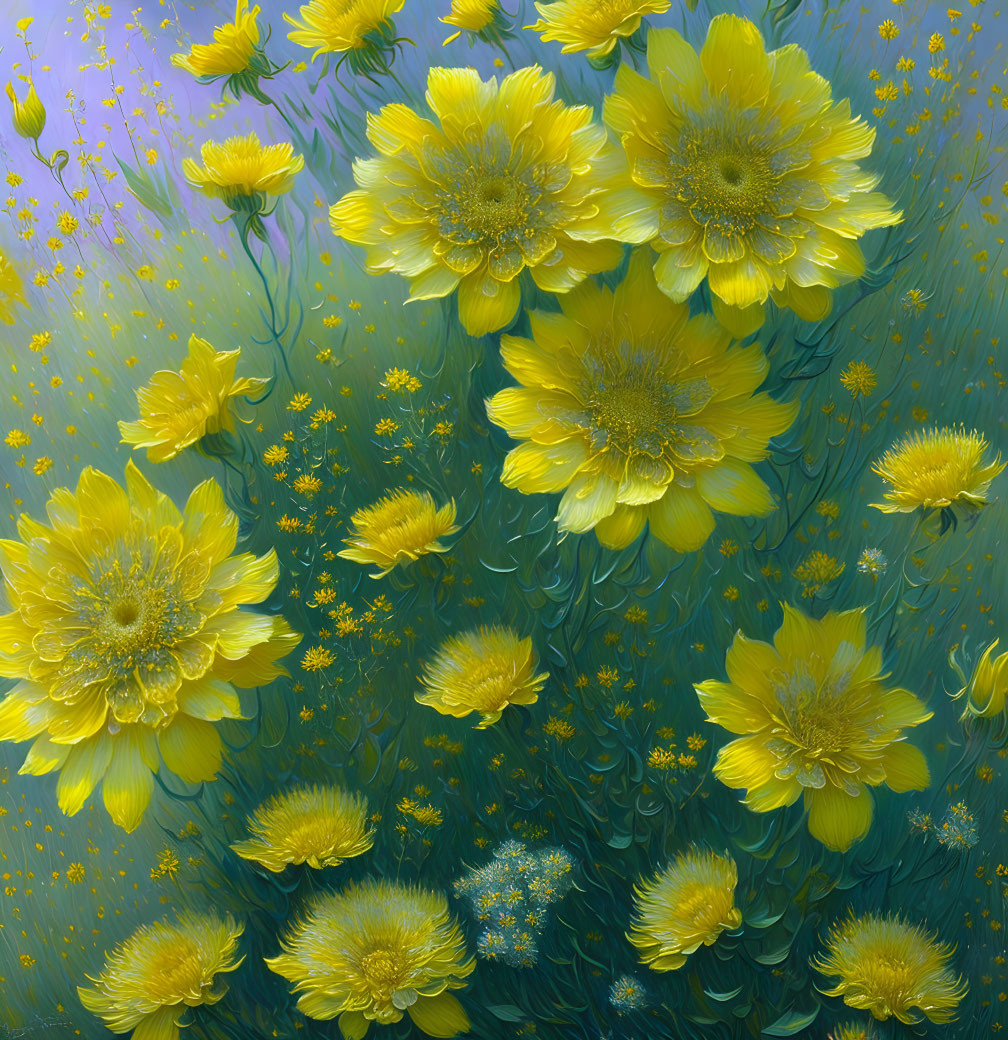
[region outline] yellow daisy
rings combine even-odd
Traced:
[[[258,5],[250,10],[248,0],[236,0],[234,21],[214,28],[214,42],[210,44],[196,44],[192,46],[189,54],[176,54],[171,57],[172,65],[184,69],[194,76],[211,79],[223,76],[238,75],[247,71],[255,58],[259,40],[259,31],[256,20],[260,10]]]
[[[869,1011],[878,1021],[895,1016],[903,1024],[914,1025],[926,1019],[941,1025],[953,1020],[957,1006],[967,991],[967,986],[948,966],[954,948],[939,942],[921,926],[912,925],[897,916],[883,916],[869,913],[859,917],[852,916],[833,927],[828,937],[824,954],[811,962],[818,972],[839,979],[836,985],[821,992],[832,997],[840,996],[848,1006]]]
[[[79,998],[86,1009],[100,1018],[113,1033],[133,1032],[136,1040],[179,1040],[180,1019],[189,1008],[218,1003],[228,988],[216,976],[236,970],[245,958],[236,958],[238,940],[244,928],[228,916],[222,919],[212,914],[182,913],[174,923],[164,921],[142,926],[107,956],[105,965],[93,987],[78,987]]]
[[[589,59],[598,64],[609,57],[621,39],[626,39],[640,30],[642,19],[649,15],[665,13],[671,5],[671,0],[559,0],[551,3],[534,3],[541,19],[526,28],[539,32],[542,40],[561,42],[563,54],[587,50]]]
[[[730,856],[696,849],[692,849],[679,855],[670,865],[650,879],[635,886],[634,919],[627,937],[638,950],[641,962],[658,972],[679,969],[701,945],[712,945],[723,931],[738,929],[743,917],[734,904],[734,892],[737,882],[737,866]]]
[[[742,737],[721,748],[713,771],[727,787],[748,789],[743,804],[760,813],[790,805],[803,795],[811,835],[833,850],[844,851],[867,834],[873,818],[873,802],[868,787],[886,784],[896,792],[924,789],[929,783],[929,771],[922,752],[906,742],[903,730],[926,721],[932,715],[910,691],[884,687],[880,648],[867,646],[865,608],[829,614],[817,621],[793,607],[783,604],[784,618],[772,645],[737,634],[725,657],[728,683],[710,680],[694,686],[709,720]]]
[[[354,528],[349,537],[342,540],[349,548],[339,551],[338,556],[366,565],[371,563],[381,569],[373,577],[382,578],[395,567],[430,553],[443,553],[448,548],[439,541],[459,530],[455,525],[456,509],[454,500],[438,509],[430,493],[397,490],[374,504],[356,511],[351,519]]]
[[[345,54],[356,52],[358,61],[363,60],[366,52],[371,51],[377,55],[391,44],[395,36],[391,16],[402,9],[405,0],[312,0],[299,8],[300,21],[285,12],[282,19],[295,28],[287,38],[301,47],[313,49],[312,62],[321,54]],[[355,71],[363,71],[367,61],[364,65],[351,64]]]
[[[76,814],[101,782],[104,802],[115,823],[129,831],[138,825],[150,800],[159,761],[188,784],[214,780],[223,754],[215,721],[242,716],[235,687],[255,687],[287,673],[277,662],[301,640],[280,617],[239,609],[242,604],[262,603],[278,582],[278,563],[274,550],[259,558],[249,552],[234,556],[239,518],[226,506],[220,485],[209,479],[194,489],[182,513],[128,462],[125,487],[90,466],[82,472],[75,491],[58,488],[47,503],[49,526],[22,514],[17,526],[21,541],[0,540],[0,563],[13,612],[0,617],[0,677],[20,680],[0,704],[0,741],[34,741],[19,772],[38,776],[58,769],[57,800],[65,814]]]
[[[340,865],[345,859],[360,855],[372,847],[375,831],[369,827],[367,802],[362,796],[350,793],[338,787],[314,785],[297,787],[271,797],[247,819],[252,838],[231,845],[232,850],[244,859],[253,860],[275,873],[281,872],[289,864],[306,864],[315,869]]]
[[[738,336],[758,329],[768,297],[807,320],[821,320],[831,308],[831,289],[862,276],[866,262],[856,239],[870,229],[892,225],[900,219],[886,196],[873,190],[880,178],[859,168],[858,161],[870,155],[876,129],[851,115],[849,101],[833,102],[829,82],[811,70],[806,52],[792,44],[768,53],[756,25],[732,14],[715,16],[699,54],[673,29],[651,30],[647,42],[648,79],[624,64],[616,73],[615,92],[604,101],[604,120],[621,138],[630,166],[630,181],[602,219],[628,241],[649,242],[660,254],[654,267],[659,285],[673,300],[684,301],[706,277],[716,315]]]
[[[612,179],[616,157],[603,127],[593,124],[589,106],[569,107],[553,99],[555,78],[535,66],[484,83],[473,68],[432,68],[426,97],[437,123],[400,104],[386,105],[378,115],[368,114],[367,136],[380,155],[353,164],[358,187],[330,208],[333,233],[367,249],[366,264],[371,273],[397,272],[409,278],[411,299],[443,298],[458,289],[459,317],[469,335],[480,336],[507,326],[516,315],[520,302],[519,276],[526,267],[541,290],[564,293],[593,273],[615,267],[623,252],[599,216],[604,176]],[[585,230],[590,219],[598,229]]]
[[[976,430],[968,433],[962,428],[945,427],[914,433],[887,451],[872,467],[892,488],[883,495],[885,503],[872,503],[873,507],[887,513],[940,510],[957,508],[966,513],[975,512],[989,503],[987,497],[991,481],[1005,469],[999,454],[991,462],[987,458],[988,443]]]
[[[15,319],[15,310],[12,305],[15,300],[27,307],[27,303],[22,282],[15,266],[0,252],[0,319],[7,324],[13,324]]]
[[[561,298],[562,313],[530,312],[532,339],[501,336],[501,355],[505,366],[523,385],[502,390],[487,402],[488,417],[521,443],[506,456],[501,481],[527,494],[564,491],[556,516],[561,530],[579,533],[593,530],[604,546],[626,547],[649,521],[651,533],[682,553],[702,547],[716,525],[711,509],[736,515],[761,516],[775,508],[770,490],[751,466],[766,456],[768,440],[791,426],[798,404],[784,404],[756,392],[769,367],[759,344],[729,350],[731,338],[709,315],[690,318],[687,305],[673,303],[657,289],[647,254],[638,250],[623,283],[613,291],[587,284]]]
[[[431,706],[441,714],[462,718],[476,711],[482,718],[475,728],[484,729],[497,721],[509,704],[534,704],[549,674],[536,674],[537,662],[530,638],[521,639],[511,627],[482,627],[453,636],[442,644],[433,660],[425,666],[421,680],[425,690],[415,695],[416,702]]]
[[[458,29],[444,41],[442,45],[447,45],[459,37],[463,31],[477,35],[484,32],[500,20],[501,12],[498,0],[452,0],[450,13],[438,21]]]
[[[269,383],[269,379],[254,377],[235,378],[234,371],[241,349],[219,353],[206,341],[193,334],[189,340],[189,355],[182,363],[180,372],[162,370],[155,373],[147,384],[136,391],[141,418],[137,421],[118,423],[122,441],[137,448],[146,448],[150,462],[163,462],[176,456],[185,448],[207,435],[222,431],[233,432],[235,427],[230,405],[232,398],[249,396],[261,392]]]
[[[434,1037],[448,1038],[467,1031],[470,1023],[460,1003],[448,990],[461,988],[474,967],[474,958],[467,958],[462,934],[449,912],[444,896],[393,882],[368,880],[316,899],[304,918],[281,943],[284,952],[265,961],[272,970],[294,984],[293,992],[301,994],[296,1005],[307,1017],[323,1020],[337,1018],[344,1040],[362,1040],[372,1023],[387,1024],[401,1021],[405,1012],[420,1031]]]

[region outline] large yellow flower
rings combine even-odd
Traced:
[[[217,1003],[228,990],[222,983],[215,988],[216,976],[236,970],[245,957],[236,958],[237,946],[243,927],[228,916],[222,919],[212,914],[182,913],[174,923],[164,921],[142,926],[107,956],[105,965],[93,987],[78,987],[79,998],[86,1009],[101,1018],[112,1032],[123,1033],[134,1030],[134,1040],[178,1040],[180,1020],[188,1008]]]
[[[737,882],[737,867],[731,856],[695,849],[679,855],[669,866],[635,888],[635,917],[627,937],[639,951],[640,961],[658,972],[679,969],[701,945],[712,945],[723,931],[736,929],[742,924],[742,916],[734,902],[734,892]]]
[[[601,218],[603,167],[611,180],[615,153],[588,106],[569,107],[553,99],[554,77],[536,66],[522,69],[498,81],[483,82],[474,69],[431,68],[426,98],[437,124],[401,104],[386,105],[378,115],[368,114],[368,137],[380,155],[353,164],[358,187],[330,208],[332,230],[350,242],[367,247],[367,268],[371,273],[397,272],[410,279],[411,299],[440,298],[457,290],[460,321],[472,336],[487,334],[510,324],[520,305],[519,275],[527,267],[540,289],[564,293],[590,274],[614,267],[623,255],[610,230]]]
[[[523,639],[510,627],[482,627],[453,636],[442,644],[433,660],[424,667],[422,680],[424,691],[415,695],[417,702],[431,706],[441,714],[462,718],[476,711],[482,718],[475,728],[482,729],[496,722],[509,704],[534,704],[549,674],[536,674],[537,662],[530,637]]]
[[[0,252],[0,319],[7,324],[13,324],[15,319],[15,311],[12,305],[14,300],[27,306],[22,282],[15,266]]]
[[[642,20],[647,15],[665,13],[671,5],[671,0],[557,0],[551,3],[536,2],[535,6],[541,18],[528,28],[540,33],[542,41],[556,41],[563,43],[562,54],[588,50],[588,58],[599,61],[610,55],[620,40],[631,36],[640,29]]]
[[[294,155],[290,142],[262,146],[256,132],[247,135],[230,137],[223,142],[207,141],[201,147],[202,168],[191,158],[184,158],[182,168],[188,181],[205,195],[223,200],[232,210],[256,214],[264,211],[270,197],[290,192],[296,175],[304,166],[303,156]]]
[[[725,657],[728,683],[710,680],[694,687],[709,720],[742,737],[721,748],[713,772],[730,788],[746,788],[745,805],[760,813],[791,805],[803,794],[811,834],[831,849],[845,851],[869,831],[874,804],[868,787],[886,784],[897,792],[925,789],[930,779],[923,753],[904,741],[903,728],[919,725],[932,715],[911,692],[883,686],[881,649],[867,646],[865,608],[833,613],[817,621],[785,603],[783,621],[772,645],[737,634]]]
[[[391,16],[402,9],[405,0],[311,0],[299,8],[300,22],[289,14],[283,13],[283,19],[295,29],[287,35],[289,40],[302,47],[314,49],[312,61],[320,54],[339,53],[368,48],[376,34],[391,39],[394,33],[390,32]]]
[[[956,507],[967,513],[975,512],[988,504],[987,496],[992,480],[1006,468],[998,455],[990,462],[986,457],[988,446],[986,439],[975,431],[945,427],[914,433],[887,451],[872,467],[892,488],[883,495],[884,503],[873,503],[874,507],[888,513],[938,510]]]
[[[343,540],[349,548],[339,551],[338,556],[363,564],[372,564],[382,569],[372,577],[383,578],[394,568],[430,553],[444,553],[447,548],[439,539],[457,532],[458,528],[455,524],[456,510],[454,500],[438,509],[430,493],[398,490],[370,506],[359,509],[352,516],[353,531]]]
[[[431,1036],[447,1038],[469,1030],[469,1022],[463,1008],[449,990],[461,988],[474,967],[474,958],[466,958],[464,939],[442,895],[395,883],[370,880],[318,898],[303,919],[282,943],[284,953],[265,961],[271,969],[290,981],[299,995],[297,1007],[310,1018],[325,1020],[336,1018],[345,1040],[361,1040],[372,1022],[384,1024],[400,1022],[405,1011],[419,1030]]]
[[[252,838],[230,846],[242,858],[256,861],[277,874],[289,864],[306,863],[314,869],[340,865],[345,859],[359,855],[371,848],[375,832],[368,827],[367,802],[362,796],[350,793],[338,787],[313,785],[297,787],[274,796],[258,807],[247,822]]]
[[[759,344],[729,350],[730,337],[709,315],[690,318],[686,304],[674,304],[658,290],[646,253],[637,251],[624,282],[614,291],[588,284],[560,299],[563,313],[531,312],[531,340],[508,336],[500,338],[503,364],[524,385],[503,390],[487,402],[488,417],[521,442],[505,459],[501,480],[527,494],[566,490],[557,510],[560,529],[581,533],[593,529],[603,545],[620,548],[636,538],[647,519],[652,533],[681,553],[702,547],[715,525],[712,509],[736,515],[764,515],[775,507],[771,492],[750,464],[766,457],[769,438],[789,428],[798,408],[754,392],[766,375],[768,364]]]
[[[100,782],[106,808],[118,825],[130,831],[138,825],[150,800],[160,757],[169,770],[190,784],[213,780],[221,763],[221,740],[213,723],[242,715],[235,688],[266,684],[286,671],[276,662],[300,641],[282,618],[238,608],[265,600],[279,579],[276,553],[233,555],[239,526],[216,481],[206,480],[191,493],[183,514],[128,462],[125,491],[114,479],[90,467],[82,472],[76,490],[56,489],[47,504],[49,526],[23,515],[17,526],[21,541],[0,540],[0,562],[13,612],[0,617],[0,677],[21,680],[0,704],[0,741],[34,740],[20,772],[37,775],[59,770],[58,803],[67,815],[77,813]]]
[[[253,377],[234,378],[235,368],[241,349],[219,353],[205,340],[193,335],[189,339],[189,352],[178,373],[165,370],[155,372],[148,383],[136,391],[140,414],[139,421],[120,421],[118,425],[123,442],[138,448],[147,448],[148,460],[163,463],[206,435],[222,431],[233,432],[235,427],[230,407],[231,399],[261,392],[269,383],[268,379]]]
[[[222,76],[240,75],[248,70],[255,57],[259,38],[259,31],[256,20],[260,10],[258,5],[249,10],[248,0],[236,0],[234,21],[215,28],[213,44],[196,44],[192,46],[189,54],[176,54],[171,57],[171,63],[197,77],[215,78]]]
[[[793,44],[768,53],[756,25],[731,14],[714,17],[699,55],[674,29],[651,30],[647,43],[648,79],[624,64],[617,72],[614,92],[604,104],[604,121],[620,135],[629,161],[631,182],[607,216],[619,234],[631,241],[649,241],[660,254],[655,266],[659,286],[674,300],[684,301],[706,277],[717,316],[740,336],[760,326],[768,296],[807,320],[820,320],[831,309],[831,289],[863,275],[865,259],[856,241],[865,231],[895,223],[900,218],[884,195],[873,190],[880,179],[857,165],[871,153],[876,129],[851,115],[849,102],[833,102],[829,82],[810,69],[807,53]]]
[[[866,914],[860,917],[851,916],[834,927],[827,939],[825,953],[812,963],[820,973],[840,979],[835,986],[822,991],[830,997],[841,996],[848,1006],[870,1011],[877,1020],[884,1020],[894,1016],[907,1025],[919,1023],[926,1017],[933,1023],[943,1024],[953,1020],[957,1006],[967,991],[966,983],[954,975],[948,963],[954,949],[947,944],[936,942],[934,935],[897,917]]]

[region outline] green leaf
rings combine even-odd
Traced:
[[[769,1026],[762,1029],[762,1036],[767,1037],[789,1037],[798,1033],[813,1023],[818,1015],[820,1009],[818,1005],[813,1011],[806,1013],[791,1011],[786,1013]]]
[[[156,184],[152,176],[144,172],[138,172],[117,157],[115,158],[123,174],[130,191],[144,207],[154,213],[166,222],[170,220],[173,214],[172,207],[167,197],[167,189]]]
[[[711,999],[720,1002],[725,1002],[734,998],[742,991],[743,986],[741,985],[733,990],[725,992],[715,992],[710,990],[704,989],[705,995]]]
[[[524,1021],[526,1017],[519,1007],[512,1005],[506,1004],[504,1005],[488,1005],[486,1009],[492,1014],[499,1019],[506,1022],[519,1022]]]

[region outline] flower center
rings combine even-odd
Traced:
[[[201,1003],[203,989],[206,982],[198,949],[178,936],[173,936],[171,942],[163,942],[158,949],[156,959],[147,967],[148,995],[150,999],[164,1005],[176,1004],[181,1001],[193,1005]]]
[[[404,967],[398,951],[385,948],[378,948],[364,955],[360,963],[360,970],[377,998],[390,999],[393,992],[398,988],[404,974]]]

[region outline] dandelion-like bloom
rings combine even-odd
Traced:
[[[648,15],[665,13],[671,5],[671,0],[578,0],[557,0],[551,3],[534,3],[541,18],[534,24],[526,27],[540,33],[542,41],[555,41],[563,43],[562,54],[587,50],[589,59],[598,64],[608,58],[621,40],[631,36],[641,28],[642,19]]]
[[[373,577],[382,578],[396,567],[430,553],[444,553],[448,548],[438,540],[459,530],[455,524],[456,510],[454,499],[438,509],[431,494],[398,489],[369,507],[358,509],[350,519],[354,528],[349,538],[342,539],[349,548],[339,551],[338,556],[366,565],[373,564],[381,569]]]
[[[184,69],[194,76],[210,79],[241,74],[248,70],[256,54],[259,38],[257,19],[260,9],[258,5],[249,10],[248,0],[236,0],[234,21],[214,28],[214,42],[210,44],[196,44],[192,46],[189,54],[176,54],[171,57],[172,65]]]
[[[411,299],[443,298],[458,289],[459,318],[469,335],[480,336],[510,324],[520,305],[519,275],[527,267],[540,290],[564,293],[590,274],[615,267],[623,254],[604,220],[603,173],[611,181],[616,154],[588,106],[569,107],[553,99],[554,77],[535,66],[512,73],[501,81],[482,81],[474,69],[431,68],[426,100],[438,124],[399,104],[386,105],[378,115],[368,114],[367,134],[379,157],[354,162],[354,178],[359,187],[330,208],[333,233],[367,249],[367,268],[371,273],[397,272],[409,278]]]
[[[582,533],[593,529],[603,545],[620,549],[632,542],[648,520],[652,534],[680,552],[692,551],[702,546],[716,526],[711,509],[735,515],[765,515],[775,507],[770,491],[751,465],[766,456],[769,439],[790,427],[798,408],[755,393],[769,367],[759,344],[729,350],[731,338],[709,315],[690,318],[686,304],[674,304],[658,290],[646,252],[637,251],[623,283],[614,290],[587,285],[561,299],[563,314],[530,312],[532,340],[502,335],[500,352],[506,368],[524,385],[502,390],[487,402],[488,417],[521,443],[509,452],[503,467],[501,482],[526,494],[563,491],[557,518],[561,530]]]
[[[441,645],[433,661],[425,665],[421,681],[425,690],[415,695],[417,702],[431,706],[441,714],[462,718],[476,711],[482,717],[476,728],[483,729],[497,722],[509,704],[534,704],[549,674],[536,674],[537,661],[530,638],[522,639],[511,627],[483,627],[452,636]]]
[[[90,466],[82,472],[75,491],[57,488],[47,504],[50,527],[23,514],[17,525],[21,541],[0,541],[0,562],[13,612],[0,617],[0,676],[20,680],[0,704],[0,741],[34,740],[20,771],[34,776],[58,770],[57,801],[66,815],[77,813],[100,782],[106,807],[116,824],[130,831],[138,825],[150,800],[160,759],[171,772],[190,784],[214,780],[221,761],[221,741],[214,722],[242,716],[235,688],[263,685],[286,672],[278,663],[300,640],[282,618],[238,608],[264,601],[279,580],[276,553],[232,555],[238,535],[238,517],[226,506],[222,490],[214,480],[205,481],[191,493],[183,514],[128,462],[125,487]]]
[[[992,481],[1006,467],[998,454],[992,462],[986,459],[988,444],[984,436],[974,431],[968,433],[962,428],[943,427],[914,433],[888,450],[872,467],[892,488],[883,495],[885,502],[871,504],[886,513],[941,510],[957,508],[967,513],[976,512],[988,504],[987,494]]]
[[[933,1023],[946,1023],[954,1019],[956,1007],[967,991],[967,986],[948,966],[954,948],[945,943],[940,943],[920,925],[913,925],[896,916],[866,915],[859,917],[851,916],[833,927],[825,944],[825,953],[811,962],[821,974],[840,979],[835,987],[821,991],[832,997],[841,996],[848,1006],[869,1011],[878,1021],[894,1016],[907,1025],[922,1022],[925,1016]]]
[[[253,860],[275,873],[281,872],[289,864],[306,864],[315,869],[340,865],[345,859],[360,855],[372,847],[375,833],[368,825],[368,808],[365,798],[334,786],[299,786],[272,797],[258,807],[247,821],[252,838],[231,845],[232,850],[244,859]]]
[[[179,1040],[179,1020],[188,1008],[217,1003],[227,991],[227,985],[215,984],[218,975],[236,970],[245,958],[236,958],[237,944],[244,927],[228,916],[223,919],[211,914],[183,913],[172,924],[164,921],[142,926],[109,954],[94,987],[78,987],[79,998],[86,1009],[101,1018],[113,1033],[134,1031],[135,1040]]]
[[[248,135],[231,137],[222,142],[208,141],[201,146],[202,167],[189,157],[183,160],[183,172],[190,184],[209,197],[222,199],[232,211],[248,215],[251,221],[265,211],[271,198],[291,191],[295,177],[304,165],[303,157],[294,153],[290,142],[263,146],[253,131]]]
[[[736,929],[742,924],[742,916],[734,902],[734,892],[737,882],[737,866],[730,856],[697,849],[692,849],[679,855],[670,865],[650,879],[635,886],[634,919],[627,937],[638,950],[641,962],[658,972],[679,969],[686,963],[687,957],[703,945],[712,945],[723,931]]]
[[[811,70],[806,52],[793,44],[768,53],[754,23],[727,13],[714,17],[699,55],[674,29],[652,30],[647,38],[648,79],[624,64],[617,72],[614,92],[604,104],[604,121],[621,137],[630,167],[631,184],[621,194],[613,226],[630,241],[649,241],[660,254],[655,266],[659,286],[674,300],[684,301],[706,277],[718,318],[740,336],[759,328],[768,297],[807,320],[820,320],[831,309],[831,289],[862,276],[866,262],[856,239],[869,230],[898,222],[888,197],[873,191],[880,178],[861,169],[857,161],[870,155],[876,129],[851,115],[849,101],[833,102],[829,82]]]
[[[309,1017],[324,1020],[336,1018],[345,1040],[362,1040],[372,1023],[387,1024],[400,1021],[405,1011],[419,1030],[433,1037],[452,1037],[469,1029],[469,1021],[460,1003],[448,990],[461,988],[474,966],[474,958],[467,958],[463,936],[450,914],[444,896],[413,887],[382,881],[369,880],[317,899],[304,918],[281,943],[284,953],[265,961],[272,970],[294,984],[293,992],[300,994],[297,1007]]]
[[[232,398],[245,397],[261,392],[269,383],[268,379],[253,377],[235,378],[235,367],[241,351],[218,352],[205,340],[193,335],[189,339],[189,353],[178,372],[163,370],[155,373],[147,384],[136,391],[140,414],[140,420],[118,423],[122,441],[137,448],[146,448],[149,461],[163,462],[176,456],[185,448],[209,434],[234,431],[235,426],[230,404]]]
[[[308,4],[301,6],[299,10],[300,21],[288,14],[283,14],[284,21],[294,27],[287,38],[301,47],[313,49],[312,62],[321,54],[337,53],[342,54],[384,45],[380,41],[391,41],[395,34],[390,17],[402,9],[405,0],[311,0]]]
[[[878,1035],[875,1030],[862,1024],[850,1022],[836,1027],[827,1035],[827,1040],[879,1040]]]
[[[445,46],[460,36],[463,31],[479,35],[499,20],[501,14],[498,0],[452,0],[450,13],[438,21],[458,29],[443,41]]]
[[[1008,690],[1008,652],[993,656],[1000,640],[996,638],[982,653],[976,663],[969,679],[960,671],[965,684],[955,695],[955,699],[965,698],[965,707],[963,718],[972,717],[992,718],[1004,712]]]
[[[726,786],[747,789],[745,805],[760,813],[793,804],[803,794],[811,834],[831,849],[845,851],[869,831],[874,804],[867,787],[885,784],[898,793],[926,788],[930,779],[923,753],[905,741],[903,729],[925,722],[932,715],[910,691],[883,686],[881,649],[867,646],[865,608],[828,614],[818,621],[785,603],[783,620],[772,645],[737,634],[725,657],[728,683],[710,680],[694,687],[709,720],[742,737],[721,748],[713,771]]]
[[[15,266],[0,252],[0,319],[7,324],[13,324],[15,319],[15,313],[12,303],[16,301],[22,304],[27,305],[22,282]]]

